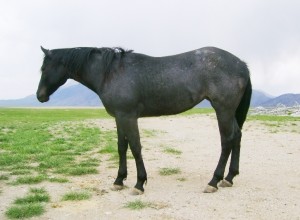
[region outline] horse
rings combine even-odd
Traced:
[[[131,194],[139,195],[144,193],[144,185],[148,179],[142,156],[140,137],[137,118],[177,114],[190,109],[205,99],[209,101],[216,112],[221,142],[221,154],[216,168],[211,179],[203,192],[212,193],[218,191],[218,186],[230,188],[233,184],[233,178],[239,174],[240,143],[242,135],[241,130],[246,119],[251,99],[252,89],[249,70],[246,63],[227,51],[214,47],[206,47],[192,51],[170,56],[160,57],[153,57],[120,48],[111,48],[81,47],[49,50],[41,47],[44,57],[41,69],[41,77],[36,94],[39,101],[43,103],[48,101],[50,96],[69,79],[77,81],[98,94],[107,112],[115,118],[117,130],[117,142],[119,158],[119,166],[117,175],[112,188],[119,191],[125,187],[123,182],[127,177],[127,162],[126,153],[129,145],[135,160],[137,173],[137,181]],[[225,167],[231,153],[231,157],[228,175],[224,178]]]

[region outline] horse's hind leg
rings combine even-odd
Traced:
[[[233,142],[233,146],[231,154],[231,160],[228,174],[225,178],[220,184],[219,186],[224,187],[231,187],[233,184],[233,178],[237,175],[239,174],[239,166],[240,150],[241,136],[242,136],[240,131],[240,135],[236,138],[234,144]]]
[[[212,179],[208,184],[208,185],[204,191],[208,193],[217,191],[217,185],[219,181],[223,180],[225,168],[230,154],[237,140],[240,140],[240,130],[238,126],[235,118],[234,113],[223,111],[219,111],[216,109],[217,116],[220,134],[221,136],[221,143],[222,149],[219,161],[215,171]]]

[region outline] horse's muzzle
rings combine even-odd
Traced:
[[[37,92],[37,99],[42,103],[49,101],[49,96],[42,94],[38,94]]]
[[[49,96],[46,88],[45,87],[41,87],[40,89],[40,85],[36,93],[36,95],[37,99],[42,103],[49,101]]]
[[[37,99],[42,103],[47,102],[49,99],[49,97],[43,96],[37,96]]]

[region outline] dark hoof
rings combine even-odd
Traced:
[[[213,193],[217,191],[218,189],[215,187],[208,185],[207,185],[203,192],[206,193]]]
[[[133,188],[133,189],[130,194],[130,195],[134,195],[134,196],[138,195],[142,195],[144,192],[143,191],[136,188]]]
[[[119,191],[124,189],[126,187],[123,185],[118,185],[114,184],[110,189],[113,191]]]
[[[234,185],[228,181],[224,179],[224,181],[223,179],[219,185],[221,187],[231,187]]]

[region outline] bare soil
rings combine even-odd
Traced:
[[[153,130],[150,135],[142,134],[143,156],[148,175],[148,181],[143,195],[137,196],[129,195],[136,180],[136,170],[134,160],[128,160],[128,178],[126,182],[127,188],[121,191],[114,191],[110,190],[117,173],[117,167],[109,161],[107,155],[102,156],[102,161],[99,165],[99,174],[71,178],[71,183],[55,183],[43,182],[37,186],[45,187],[51,196],[51,202],[46,205],[47,212],[43,216],[32,218],[41,220],[56,219],[65,220],[94,219],[300,219],[300,147],[299,122],[295,122],[296,129],[291,132],[280,128],[275,132],[262,123],[253,121],[245,123],[243,131],[240,168],[240,175],[235,178],[233,188],[220,188],[216,193],[206,194],[202,192],[211,178],[220,154],[220,140],[216,118],[210,115],[194,115],[139,119],[140,130]],[[2,186],[2,192],[0,196],[0,219],[6,219],[4,213],[15,198],[25,195],[28,191],[28,185],[16,186]],[[76,191],[84,189],[92,189],[93,195],[89,200],[71,202],[60,200],[63,194],[72,190]],[[146,208],[139,210],[131,210],[124,207],[126,203],[137,199],[151,204]],[[182,173],[168,176],[160,176],[159,169],[166,168],[179,168]],[[103,128],[110,129],[115,129],[114,120],[92,121]],[[177,155],[164,152],[167,147],[180,150],[183,154]]]

